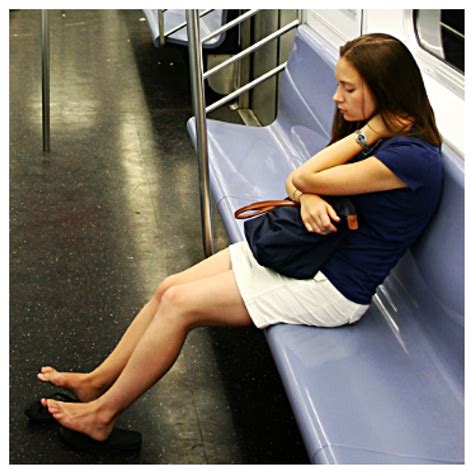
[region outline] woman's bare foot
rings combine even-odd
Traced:
[[[96,399],[108,388],[100,386],[92,380],[90,374],[67,372],[59,372],[55,369],[51,367],[42,367],[40,373],[37,374],[38,379],[44,382],[48,382],[58,387],[64,388],[72,392],[80,401],[85,402],[91,401]]]
[[[110,435],[114,426],[115,418],[105,413],[104,410],[100,410],[97,401],[85,403],[65,403],[50,399],[42,399],[41,403],[49,411],[59,424],[69,429],[86,435],[97,441],[105,441]]]

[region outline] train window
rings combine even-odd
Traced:
[[[418,41],[421,47],[432,54],[446,62],[464,74],[464,10],[445,9],[447,10],[414,10],[414,17],[415,29]]]

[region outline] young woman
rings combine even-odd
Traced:
[[[441,141],[419,69],[408,49],[397,39],[385,34],[368,34],[349,42],[341,48],[335,72],[337,87],[333,99],[336,104],[331,143],[290,174],[286,182],[287,195],[301,204],[301,216],[308,231],[325,234],[336,231],[334,223],[340,219],[323,196],[350,195],[358,212],[359,230],[351,233],[343,245],[313,279],[299,280],[284,277],[257,264],[246,242],[237,243],[185,271],[167,278],[159,285],[155,294],[135,318],[114,350],[102,364],[90,373],[64,373],[45,366],[38,375],[39,380],[71,390],[81,403],[66,403],[51,399],[42,399],[41,404],[70,435],[80,433],[100,444],[111,437],[117,417],[168,371],[178,356],[189,331],[195,327],[210,325],[244,326],[253,324],[260,328],[279,322],[320,326],[336,326],[357,322],[367,309],[375,290],[406,250],[418,237],[434,212],[441,193]]]

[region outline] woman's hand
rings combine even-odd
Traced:
[[[319,196],[312,194],[304,194],[300,197],[301,211],[301,217],[306,229],[310,232],[314,232],[322,235],[326,235],[337,230],[331,221],[339,222],[340,220],[332,206]]]

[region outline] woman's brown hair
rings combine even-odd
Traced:
[[[410,131],[401,133],[405,136],[417,136],[436,146],[441,146],[442,139],[437,128],[433,111],[428,98],[420,70],[414,58],[406,46],[400,41],[391,35],[379,33],[363,35],[348,42],[340,48],[340,58],[345,58],[359,73],[372,93],[377,105],[376,113],[380,114],[386,126],[392,130],[396,129],[394,120],[395,116],[410,117],[414,118],[414,125]],[[332,130],[332,136],[331,143],[343,138],[363,126],[365,122],[347,122],[336,107]]]

